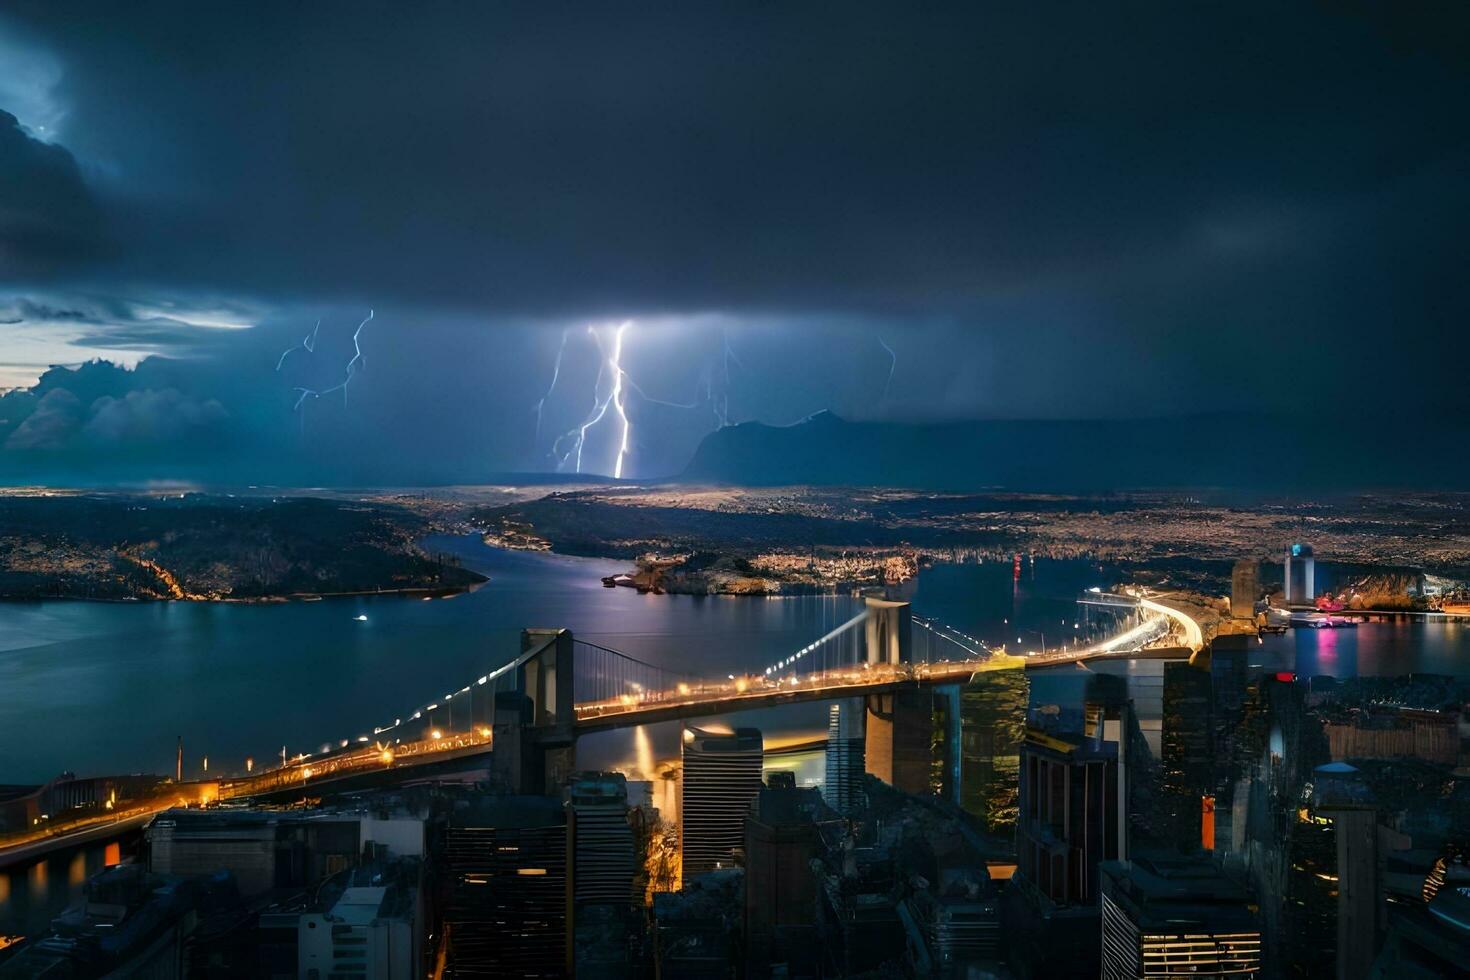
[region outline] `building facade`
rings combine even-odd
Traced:
[[[736,850],[742,847],[745,815],[762,787],[763,739],[759,729],[742,728],[730,733],[716,733],[688,727],[683,731],[679,810],[681,867],[684,878],[734,866]]]
[[[845,699],[828,706],[828,723],[823,794],[826,804],[839,814],[851,814],[859,807],[865,770],[863,717],[865,712],[861,700]]]
[[[1103,980],[1142,980],[1147,977],[1196,976],[1225,977],[1256,975],[1261,970],[1262,932],[1245,888],[1223,876],[1207,859],[1174,857],[1105,863],[1100,867],[1102,972]]]

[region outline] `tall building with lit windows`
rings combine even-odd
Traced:
[[[840,814],[850,814],[859,807],[865,771],[865,755],[863,722],[864,706],[858,699],[846,699],[828,705],[828,729],[825,753],[825,771],[822,795],[827,805]]]
[[[629,822],[628,789],[625,775],[615,772],[584,772],[576,775],[568,788],[568,800],[573,827],[574,877],[574,901],[578,907],[597,904],[627,907],[642,896],[633,888],[637,864],[633,831]]]
[[[1142,980],[1149,977],[1198,976],[1222,977],[1251,976],[1260,973],[1262,940],[1259,920],[1249,895],[1241,885],[1223,876],[1207,858],[1171,856],[1101,864],[1102,980]]]
[[[745,815],[762,788],[763,740],[759,729],[742,728],[730,733],[716,733],[688,727],[683,731],[679,813],[679,837],[683,879],[733,865],[736,851],[742,847]]]
[[[449,891],[443,915],[447,937],[444,977],[558,977],[572,973],[572,886],[566,809],[560,800],[544,797],[488,796],[453,814],[445,831],[444,855]]]
[[[1014,667],[980,673],[960,689],[960,765],[959,802],[963,809],[982,820],[987,831],[993,834],[1009,835],[1014,833],[1019,805],[1019,777],[1021,746],[1025,738],[1029,685],[1020,657]]]

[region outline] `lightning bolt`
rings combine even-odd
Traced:
[[[614,374],[612,402],[622,423],[622,428],[619,446],[614,469],[614,479],[621,479],[625,457],[629,446],[631,427],[622,398],[624,373],[621,367],[621,354],[623,333],[629,324],[625,322],[619,326],[615,334],[614,347],[611,364]]]
[[[344,397],[344,407],[347,402],[347,387],[365,363],[360,343],[360,336],[364,327],[374,318],[375,311],[370,309],[369,314],[358,325],[352,336],[355,352],[353,357],[346,366],[344,380],[335,386],[320,390],[298,387],[293,390],[299,395],[292,411],[298,411],[308,397],[316,399],[340,390]],[[313,346],[315,342],[315,330],[312,336]]]
[[[720,396],[717,401],[710,393],[711,405],[721,428],[729,425],[729,394],[731,386],[730,375],[730,365],[732,361],[743,371],[744,366],[730,345],[727,329],[722,328],[722,358],[721,367],[722,375]]]
[[[318,319],[312,332],[299,344],[288,349],[282,353],[275,370],[280,371],[288,355],[297,350],[304,350],[308,353],[314,352],[315,341],[320,327],[320,319]]]
[[[574,469],[577,474],[582,472],[583,452],[588,432],[601,422],[611,407],[622,423],[618,450],[614,462],[614,478],[621,478],[625,459],[631,439],[631,424],[626,413],[624,398],[625,373],[621,365],[623,336],[632,321],[625,321],[615,329],[611,355],[606,355],[601,339],[594,328],[589,326],[587,332],[604,356],[600,358],[598,374],[593,389],[593,406],[587,417],[580,425],[561,436],[553,446],[553,454],[559,456],[559,465],[564,465],[570,458],[575,460]],[[609,393],[604,398],[600,395],[603,378],[610,373],[613,379]],[[571,446],[564,454],[560,452],[561,445],[569,441]]]
[[[532,442],[538,442],[544,405],[555,389],[558,381],[568,337],[568,331],[564,329],[554,363],[553,372],[550,382],[542,396],[535,404],[533,408],[535,416],[535,434]]]
[[[698,399],[692,402],[684,403],[665,400],[650,395],[624,371],[625,381],[629,388],[637,392],[640,398],[650,403],[683,410],[698,408],[701,403]]]
[[[592,391],[592,405],[582,422],[558,437],[552,444],[550,455],[559,471],[569,468],[576,473],[582,473],[584,451],[589,433],[612,413],[620,425],[612,469],[614,478],[622,478],[632,444],[632,425],[627,401],[630,390],[643,402],[680,410],[693,410],[707,404],[721,427],[728,425],[731,364],[743,370],[744,366],[731,347],[727,332],[722,333],[721,348],[708,357],[695,383],[694,400],[681,402],[655,397],[639,384],[623,364],[625,333],[634,323],[626,320],[613,329],[611,345],[604,343],[605,328],[587,327],[587,335],[598,349],[598,373]],[[538,434],[542,409],[555,388],[566,343],[564,332],[550,386],[533,408],[537,416]]]
[[[889,371],[886,380],[881,401],[886,402],[888,398],[890,388],[896,368],[897,357],[895,353],[889,345],[881,337],[876,339],[880,346],[888,353],[891,362]]]

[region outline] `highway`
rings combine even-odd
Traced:
[[[0,868],[27,863],[55,851],[75,847],[141,828],[157,813],[177,806],[211,802],[218,796],[217,783],[202,783],[171,784],[166,792],[142,801],[130,801],[127,807],[119,809],[108,809],[72,820],[60,818],[53,822],[48,820],[30,831],[0,837]]]

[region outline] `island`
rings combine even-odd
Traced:
[[[464,591],[485,581],[484,576],[461,566],[456,556],[431,553],[420,542],[437,527],[425,514],[398,504],[292,496],[238,496],[196,493],[12,493],[0,495],[0,599],[43,599],[265,601],[370,593],[445,595]]]

